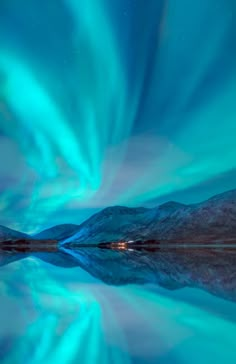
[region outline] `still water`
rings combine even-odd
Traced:
[[[55,252],[14,252],[2,251],[0,258],[0,358],[1,364],[91,364],[95,363],[108,364],[175,364],[236,363],[236,348],[235,344],[236,330],[236,249],[178,249],[130,251],[113,251],[91,248],[74,250],[66,249]]]

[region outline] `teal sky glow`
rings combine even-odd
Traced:
[[[236,186],[236,6],[233,0],[201,0],[196,2],[171,0],[150,0],[146,3],[142,0],[89,0],[85,2],[74,0],[55,0],[43,2],[39,0],[21,1],[3,0],[0,5],[0,194],[1,224],[27,232],[32,232],[61,223],[79,223],[98,210],[109,205],[150,206],[172,199],[187,203],[197,202]]]
[[[80,268],[67,269],[50,265],[32,257],[1,267],[0,302],[0,334],[3,339],[0,354],[2,364],[23,363],[47,364],[52,363],[77,364],[79,359],[84,364],[100,363],[105,364],[145,364],[154,364],[157,360],[161,363],[183,363],[202,364],[227,362],[234,363],[236,359],[235,344],[236,317],[235,303],[218,298],[200,290],[188,288],[175,291],[168,291],[156,286],[129,285],[122,287],[106,286],[91,276]]]

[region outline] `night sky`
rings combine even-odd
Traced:
[[[170,199],[185,203],[199,202],[216,194],[236,187],[236,2],[232,0],[165,0],[49,0],[0,0],[0,224],[26,232],[33,232],[61,223],[80,223],[93,213],[109,205],[155,206]]]

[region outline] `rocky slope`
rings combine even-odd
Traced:
[[[222,242],[227,241],[236,241],[236,190],[232,190],[219,195],[215,196],[204,202],[192,205],[186,205],[174,202],[169,202],[152,209],[140,208],[130,208],[117,206],[107,208],[96,214],[79,226],[78,230],[75,234],[64,240],[65,243],[69,242],[86,243],[125,239],[157,239],[165,241],[186,242],[207,242],[218,241]]]

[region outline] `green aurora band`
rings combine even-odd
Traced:
[[[79,361],[85,364],[99,363],[108,364],[155,363],[157,359],[162,363],[183,362],[195,364],[201,363],[206,364],[210,362],[220,363],[224,360],[232,364],[236,359],[234,335],[236,328],[235,303],[225,301],[196,289],[195,303],[193,289],[187,288],[178,292],[168,291],[150,286],[135,286],[115,287],[102,285],[95,279],[79,268],[68,269],[52,266],[34,258],[29,257],[2,267],[0,272],[1,282],[0,291],[1,295],[0,310],[1,326],[0,330],[1,338],[8,337],[8,342],[1,344],[1,364],[27,363],[44,364],[52,363],[75,364]]]
[[[195,202],[236,186],[236,6],[234,0],[180,0],[111,0],[30,0],[26,1],[0,0],[0,196],[1,224],[30,233],[62,222],[79,223],[96,210],[113,204],[138,205],[151,205],[174,198],[183,202]],[[131,364],[156,363],[157,358],[162,363],[236,363],[235,334],[236,327],[235,304],[216,298],[198,290],[185,289],[171,292],[149,286],[135,286],[117,287],[105,286],[79,268],[58,268],[31,256],[2,267],[0,273],[0,364],[78,364],[78,358],[84,364]]]
[[[189,190],[190,202],[194,202],[226,189],[235,187],[236,177],[236,142],[236,47],[235,4],[231,1],[198,1],[193,4],[186,0],[180,2],[149,0],[148,5],[141,1],[115,1],[111,3],[106,0],[89,0],[85,3],[75,0],[53,1],[43,7],[38,0],[30,0],[27,6],[16,1],[2,2],[0,8],[0,113],[1,192],[0,206],[4,216],[1,223],[30,233],[58,223],[69,222],[79,223],[95,211],[108,205],[121,204],[132,206],[154,204],[173,196],[181,200],[181,191]],[[231,170],[234,174],[225,182],[219,182]],[[190,192],[202,184],[200,194]]]

